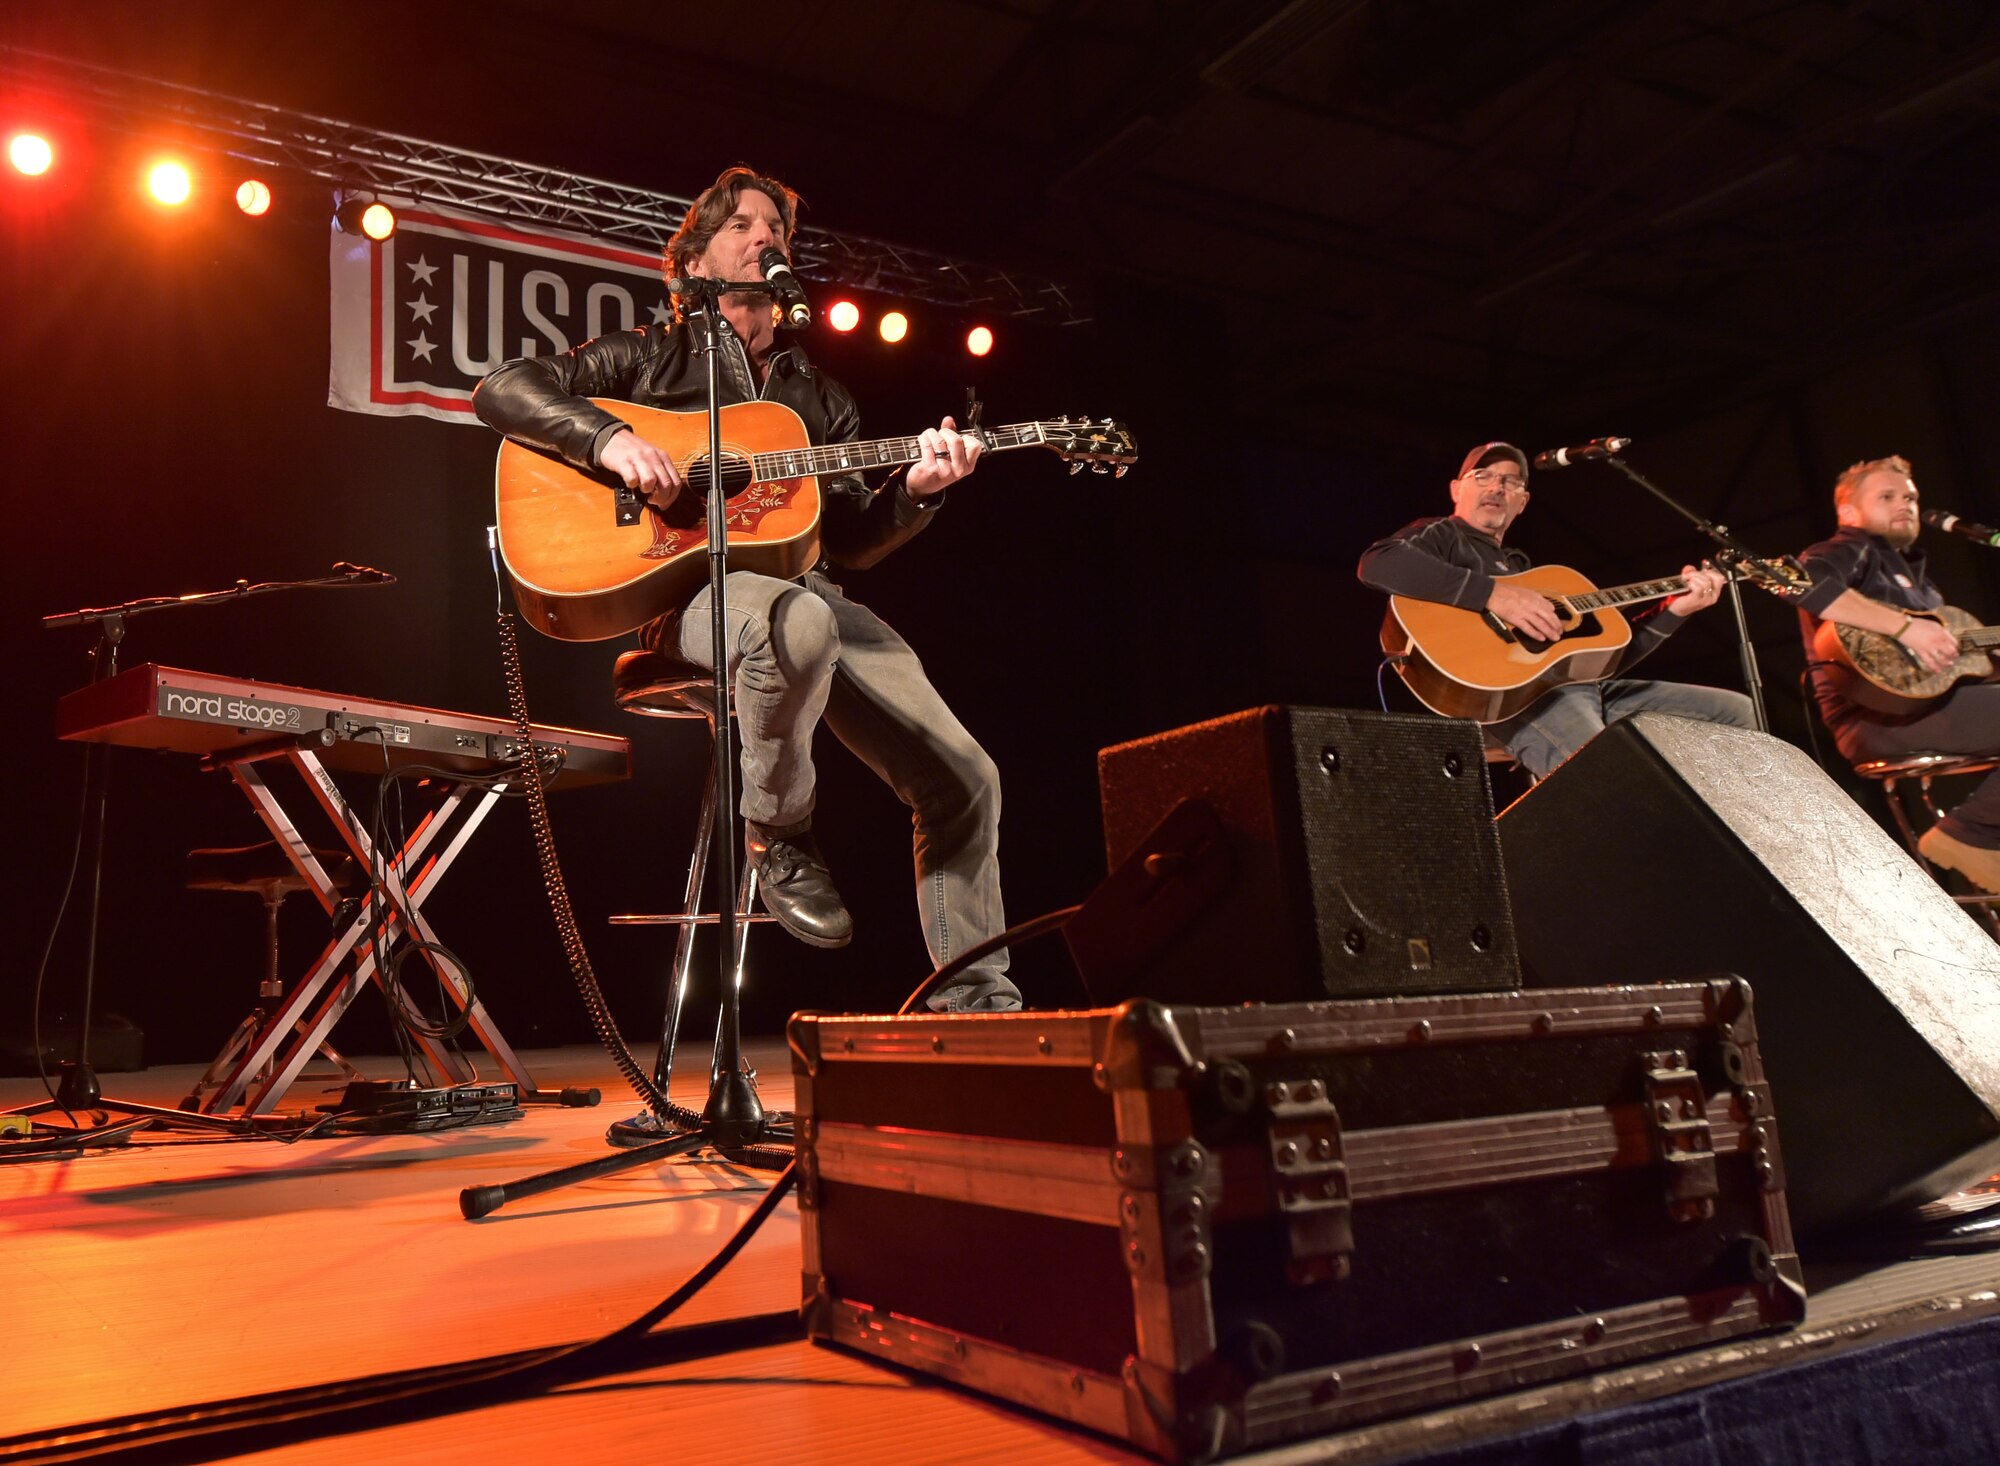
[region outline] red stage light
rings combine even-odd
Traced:
[[[192,193],[192,178],[186,166],[172,159],[155,163],[147,173],[147,189],[156,201],[166,206],[178,206],[187,202]]]
[[[235,196],[237,205],[243,213],[254,217],[264,215],[271,207],[272,197],[270,188],[260,180],[251,179],[243,182],[237,190]]]
[[[887,343],[893,344],[901,342],[907,335],[909,328],[908,318],[901,312],[891,310],[881,317],[878,328],[881,339]]]
[[[860,309],[854,302],[842,299],[833,303],[827,314],[827,322],[835,331],[844,333],[852,331],[860,323]]]
[[[966,348],[969,353],[977,357],[984,357],[990,353],[994,345],[994,335],[990,329],[982,325],[972,328],[966,338]]]
[[[32,133],[18,133],[11,137],[8,148],[9,160],[18,171],[28,176],[38,176],[48,171],[53,162],[53,149],[47,139]]]

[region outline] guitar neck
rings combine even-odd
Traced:
[[[1688,583],[1684,576],[1676,576],[1562,596],[1552,598],[1579,613],[1611,608],[1674,596],[1688,590]]]
[[[1958,632],[1958,644],[1962,651],[1985,651],[2000,647],[2000,627],[1981,626]]]
[[[848,471],[893,467],[919,462],[924,457],[920,438],[911,436],[755,453],[751,459],[753,480],[761,482]],[[966,434],[979,438],[990,452],[1044,444],[1047,437],[1041,424],[1032,422],[993,428],[979,428]]]

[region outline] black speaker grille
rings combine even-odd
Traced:
[[[1429,717],[1273,706],[1260,708],[1106,750],[1099,756],[1108,853],[1114,868],[1132,854],[1155,824],[1182,799],[1204,799],[1219,813],[1234,849],[1237,875],[1221,899],[1161,957],[1139,974],[1113,973],[1114,992],[1086,972],[1098,1002],[1136,996],[1201,1003],[1503,990],[1520,986],[1516,943],[1479,728],[1472,723]]]

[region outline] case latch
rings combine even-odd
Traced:
[[[1680,1222],[1713,1216],[1719,1189],[1705,1092],[1698,1073],[1689,1066],[1687,1054],[1681,1050],[1648,1052],[1643,1057],[1647,1118],[1656,1159],[1664,1166],[1667,1180],[1666,1198],[1670,1215]]]
[[[1274,1204],[1286,1234],[1288,1277],[1295,1286],[1347,1277],[1354,1249],[1349,1171],[1345,1162],[1338,1114],[1321,1079],[1271,1081],[1264,1092]]]

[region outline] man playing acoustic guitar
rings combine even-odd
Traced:
[[[1822,718],[1850,763],[1917,753],[1982,754],[2000,751],[2000,688],[1989,658],[1961,650],[1960,634],[1922,614],[1952,610],[1926,572],[1927,555],[1915,545],[1920,530],[1919,497],[1909,461],[1895,456],[1853,464],[1836,481],[1834,496],[1839,530],[1801,556],[1815,584],[1798,602]],[[1931,863],[1959,871],[1987,892],[2000,892],[2000,772],[1996,772],[1921,837],[1918,847]],[[1927,700],[1889,697],[1881,684],[1923,680],[1941,692]],[[1847,671],[1855,663],[1880,673],[1875,682]],[[1955,685],[1954,672],[1986,679]],[[1865,635],[1841,637],[1838,627],[1852,628]]]
[[[1004,930],[997,852],[1000,797],[996,767],[936,692],[912,649],[876,615],[846,598],[828,571],[869,566],[925,528],[949,485],[973,473],[985,445],[947,419],[920,434],[921,454],[905,475],[871,491],[856,472],[822,476],[821,561],[794,580],[732,570],[727,581],[730,651],[740,742],[747,857],[758,872],[766,908],[793,936],[818,947],[848,943],[853,925],[811,834],[816,779],[810,742],[820,721],[886,781],[914,814],[914,850],[921,921],[931,957],[937,965]],[[614,475],[661,511],[684,489],[682,466],[592,397],[691,412],[706,409],[705,315],[600,337],[564,353],[509,361],[484,378],[473,401],[478,417],[501,432],[582,468]],[[847,391],[775,334],[776,312],[769,295],[738,292],[723,297],[718,362],[724,404],[771,399],[797,412],[814,446],[858,441],[858,412]],[[772,246],[789,256],[799,197],[775,180],[736,166],[699,197],[664,252],[668,278],[762,280],[759,255]],[[943,1011],[1019,1009],[1003,949],[969,968],[930,998]],[[644,627],[645,644],[712,669],[709,594],[705,581],[685,607]]]
[[[1361,557],[1358,573],[1364,583],[1395,596],[1486,614],[1505,629],[1545,643],[1561,643],[1567,629],[1550,597],[1504,578],[1530,571],[1533,564],[1523,550],[1503,547],[1504,535],[1529,502],[1527,457],[1511,444],[1491,442],[1471,450],[1450,487],[1454,514],[1418,520],[1371,546]],[[1538,779],[1548,774],[1608,724],[1643,710],[1745,727],[1754,726],[1749,699],[1737,692],[1675,683],[1618,679],[1571,682],[1535,696],[1525,709],[1488,724],[1487,733],[1502,744]],[[1690,614],[1714,604],[1725,582],[1721,572],[1687,566],[1676,581],[1660,583],[1679,590],[1640,618],[1604,675],[1624,671],[1651,651]]]

